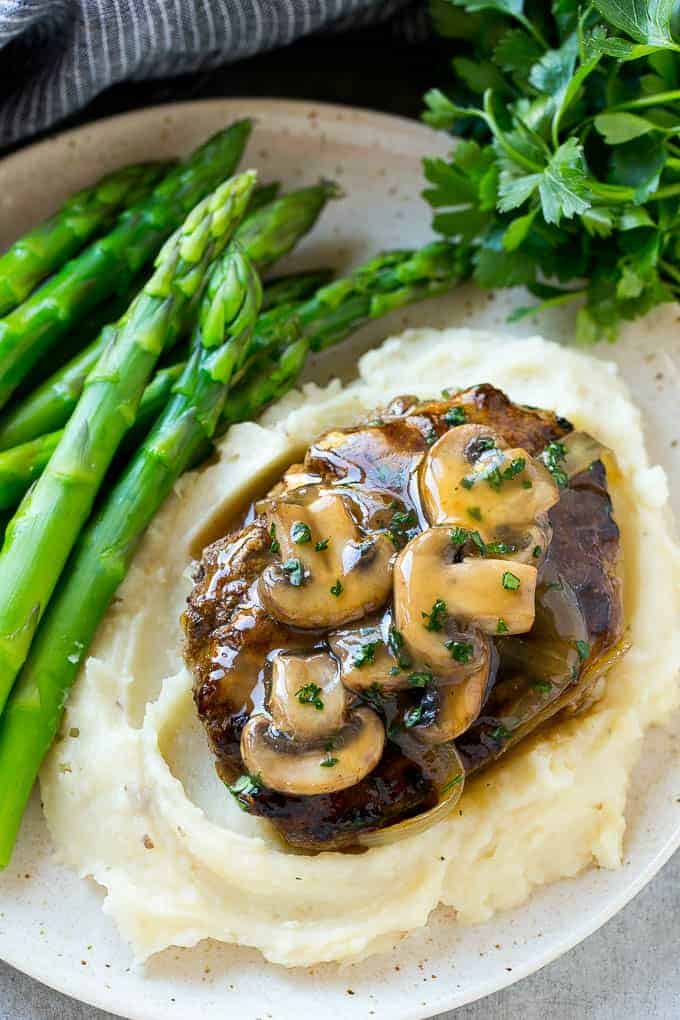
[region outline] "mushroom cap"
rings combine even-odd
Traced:
[[[265,511],[280,547],[281,561],[270,565],[263,571],[258,584],[258,595],[265,608],[278,621],[304,629],[332,628],[362,617],[386,603],[391,591],[391,563],[395,549],[385,534],[367,534],[356,521],[361,512],[350,493],[317,486],[311,486],[291,493],[291,498],[270,501]]]
[[[345,722],[346,696],[341,682],[339,666],[336,660],[324,652],[301,653],[281,651],[273,657],[271,685],[267,706],[275,729],[303,743],[322,740],[341,728]]]
[[[252,775],[257,775],[266,787],[285,794],[310,795],[335,792],[355,785],[376,767],[382,755],[385,742],[384,726],[377,714],[369,707],[361,707],[352,713],[350,720],[324,747],[299,748],[293,742],[283,741],[272,733],[269,721],[264,715],[252,715],[244,727],[241,739],[241,753],[245,766]]]
[[[534,605],[537,570],[533,565],[501,559],[466,558],[460,562],[452,562],[452,547],[449,529],[436,526],[419,534],[400,553],[394,568],[394,600],[395,622],[415,658],[424,660],[436,671],[441,661],[445,662],[446,642],[452,640],[445,621],[453,620],[459,625],[471,625],[487,634],[518,634],[530,630],[534,619]],[[474,646],[467,661],[478,663],[481,644],[473,632],[461,639]],[[441,629],[428,629],[428,620],[436,603],[440,605]],[[450,648],[450,657],[455,658],[455,648]]]
[[[485,426],[469,424],[452,428],[433,444],[422,463],[419,474],[419,491],[425,514],[432,525],[455,523],[470,528],[476,520],[479,532],[488,540],[495,538],[495,530],[502,526],[527,524],[554,505],[559,497],[558,488],[548,470],[522,448],[509,448],[499,436]]]
[[[397,660],[389,649],[387,632],[389,616],[385,619],[364,624],[352,625],[335,631],[328,636],[328,643],[339,664],[343,683],[346,688],[358,694],[363,694],[377,687],[382,692],[392,692],[407,686],[406,674],[397,667]]]
[[[488,654],[475,671],[460,683],[440,685],[437,689],[438,702],[435,722],[428,724],[419,724],[412,728],[413,735],[426,744],[437,744],[451,741],[467,730],[480,714],[484,701],[489,675],[489,659]]]

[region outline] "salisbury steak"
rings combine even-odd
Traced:
[[[553,413],[517,405],[493,387],[485,384],[432,402],[402,396],[363,424],[323,434],[245,518],[251,523],[205,548],[183,619],[186,659],[195,676],[194,698],[222,776],[246,810],[270,819],[290,843],[305,849],[341,848],[397,836],[450,810],[461,791],[465,774],[485,766],[553,715],[587,704],[621,644],[621,597],[618,573],[619,540],[599,446]]]

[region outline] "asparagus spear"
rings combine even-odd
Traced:
[[[321,288],[303,304],[285,303],[260,316],[247,353],[247,362],[257,361],[248,374],[248,387],[238,387],[230,397],[224,419],[218,427],[218,435],[232,422],[246,419],[283,393],[275,356],[269,355],[258,361],[258,355],[285,346],[302,334],[307,347],[317,351],[341,340],[369,319],[378,318],[393,308],[423,299],[450,288],[467,272],[468,255],[445,242],[436,242],[417,251],[393,252],[378,256],[335,283]],[[0,453],[0,509],[15,506],[33,481],[44,469],[61,435],[61,431],[47,434]],[[123,443],[126,450],[136,446],[161,408],[168,381],[159,372],[144,394],[136,422]],[[263,305],[267,303],[271,288],[275,295],[302,293],[314,274],[301,275],[273,281],[265,287]],[[256,407],[252,413],[236,411],[234,402],[245,407]],[[284,362],[284,371],[292,362],[292,353]],[[270,390],[272,395],[266,401],[261,395]],[[244,391],[252,385],[255,396]]]
[[[23,444],[41,435],[61,428],[68,420],[81,392],[85,380],[110,341],[114,326],[109,326],[87,347],[56,372],[35,391],[6,413],[0,425],[0,450]],[[262,269],[286,254],[304,234],[312,228],[328,199],[336,194],[335,186],[323,181],[318,185],[289,193],[251,213],[240,227],[236,236],[248,256]]]
[[[157,259],[156,271],[121,321],[113,341],[88,378],[85,389],[46,470],[27,495],[8,528],[0,557],[0,704],[4,704],[15,677],[27,655],[31,639],[80,530],[90,512],[101,481],[127,429],[134,420],[142,394],[162,350],[185,330],[204,286],[209,265],[224,249],[242,216],[254,184],[255,174],[247,173],[226,182],[194,208],[181,228],[166,242]]]
[[[133,205],[146,198],[163,173],[167,172],[168,164],[140,164],[125,167],[109,174],[92,187],[81,191],[73,196],[50,218],[12,244],[0,258],[0,315],[4,315],[23,301],[40,282],[60,267],[86,244],[88,240],[110,224],[123,206]]]
[[[99,303],[114,292],[126,289],[134,276],[156,253],[164,240],[178,227],[194,205],[232,172],[241,155],[250,132],[250,123],[242,120],[207,142],[186,161],[172,170],[154,190],[149,198],[123,214],[111,233],[97,240],[64,266],[29,298],[0,321],[0,407],[5,405],[13,392],[35,363]]]
[[[80,539],[39,630],[21,676],[0,719],[0,867],[8,864],[23,811],[42,760],[54,738],[68,693],[93,634],[128,566],[139,538],[179,473],[205,453],[213,430],[220,431],[236,421],[255,416],[269,401],[283,395],[299,378],[309,346],[328,345],[329,325],[337,339],[341,292],[353,308],[358,294],[365,298],[361,320],[454,285],[467,268],[466,256],[430,246],[418,252],[381,256],[324,291],[316,302],[317,318],[315,331],[311,304],[306,314],[306,335],[285,343],[279,353],[275,345],[285,333],[283,319],[269,329],[267,344],[261,335],[261,352],[230,395],[218,422],[217,417],[232,373],[252,347],[242,333],[234,354],[228,342],[224,349],[223,370],[216,379],[207,379],[202,411],[182,426],[193,389],[187,381],[209,355],[192,356],[176,397]],[[288,335],[303,329],[301,322],[288,313]],[[350,316],[342,318],[348,329]],[[203,325],[204,340],[210,333]]]
[[[262,308],[263,312],[280,305],[291,305],[308,299],[320,288],[329,283],[334,274],[332,269],[325,268],[309,271],[305,271],[284,275],[267,281],[263,293]]]
[[[15,510],[32,483],[41,475],[62,438],[64,430],[57,430],[0,453],[0,511]],[[159,370],[144,391],[134,424],[121,441],[120,455],[135,449],[165,406],[175,384],[184,368],[185,362],[179,362]]]
[[[28,662],[0,720],[0,868],[8,863],[25,804],[40,764],[56,733],[67,692],[98,624],[127,569],[140,538],[176,480],[214,431],[226,398],[231,373],[258,313],[261,295],[258,277],[247,257],[234,244],[213,274],[201,313],[190,358],[167,408],[96,516],[82,534],[42,624]],[[5,769],[6,761],[12,761],[11,774]]]

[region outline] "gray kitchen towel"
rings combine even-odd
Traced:
[[[414,0],[0,0],[0,145],[11,143],[45,128],[83,106],[107,86],[123,81],[170,76],[209,68],[282,45],[325,27],[338,30],[362,26],[394,16]],[[417,20],[424,16],[424,4],[415,3]]]

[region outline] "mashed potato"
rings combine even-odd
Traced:
[[[190,946],[207,937],[256,947],[270,960],[290,967],[353,958],[383,948],[387,938],[423,925],[439,901],[455,908],[462,922],[476,922],[522,902],[536,885],[574,874],[592,863],[615,868],[621,859],[626,790],[646,726],[665,719],[677,700],[678,635],[680,557],[670,536],[665,474],[647,463],[640,418],[613,366],[539,339],[509,340],[463,330],[416,330],[362,357],[356,382],[294,392],[266,413],[260,423],[235,426],[221,444],[219,461],[183,479],[154,522],[98,635],[68,709],[62,736],[42,771],[42,791],[48,823],[59,850],[80,874],[93,877],[107,889],[105,905],[141,960],[171,944]],[[625,611],[631,650],[611,671],[605,696],[590,713],[525,742],[518,751],[469,784],[453,817],[406,841],[371,850],[360,857],[329,852],[308,858],[282,849],[264,822],[242,812],[217,779],[208,747],[193,710],[190,676],[181,664],[179,619],[190,584],[187,564],[251,495],[325,428],[344,425],[402,391],[432,397],[444,386],[455,388],[488,381],[504,389],[513,400],[553,408],[615,450],[622,473],[612,491],[626,555]]]

